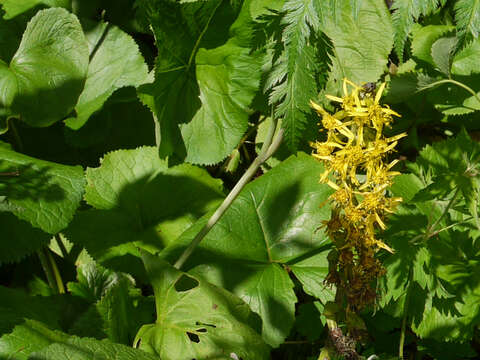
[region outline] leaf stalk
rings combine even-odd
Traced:
[[[257,172],[260,167],[268,158],[272,156],[279,147],[283,139],[284,130],[280,128],[275,136],[277,128],[277,120],[273,119],[272,123],[264,143],[259,154],[255,159],[230,192],[222,203],[208,220],[204,226],[180,256],[174,265],[175,268],[180,269],[185,263],[199,244],[208,233],[223,215],[233,202],[245,186]]]

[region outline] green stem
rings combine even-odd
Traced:
[[[19,152],[23,152],[24,147],[23,144],[23,143],[19,135],[18,131],[14,122],[15,118],[11,118],[10,120],[9,118],[9,126],[12,131],[12,133],[15,143],[15,149],[19,151]]]
[[[475,91],[466,85],[462,83],[452,79],[444,79],[435,82],[426,86],[419,90],[417,91],[420,92],[430,88],[446,83],[451,83],[464,89],[467,91],[476,98],[479,103],[480,103],[480,99]]]
[[[161,128],[159,123],[158,118],[154,112],[152,112],[152,113],[154,120],[155,137],[155,141],[157,149],[161,148],[160,147],[161,141]]]
[[[54,237],[55,240],[62,254],[62,256],[65,260],[68,256],[68,253],[62,240],[59,234],[56,234]]]
[[[55,292],[56,292],[57,288],[55,282],[54,276],[52,274],[48,259],[45,253],[45,248],[42,249],[37,251],[37,254],[39,258],[42,268],[45,274],[50,288]]]
[[[473,217],[470,217],[462,221],[460,221],[442,228],[436,231],[435,231],[429,235],[429,239],[430,238],[437,235],[442,232],[447,230],[453,227],[467,222],[473,219]]]
[[[181,268],[199,244],[230,206],[241,191],[256,173],[261,165],[278,149],[283,139],[283,129],[280,129],[274,137],[277,126],[277,121],[273,120],[266,139],[259,154],[246,171],[235,186],[227,196],[223,202],[210,218],[204,226],[181,255],[174,265],[177,270]]]
[[[403,360],[404,358],[404,351],[403,353],[405,338],[406,328],[408,315],[408,311],[410,294],[410,285],[413,277],[413,273],[412,269],[410,269],[409,276],[409,281],[408,279],[409,285],[407,289],[407,290],[403,312],[403,315],[401,327],[401,331],[399,345],[399,359]]]
[[[47,247],[45,250],[47,254],[50,264],[56,283],[58,292],[60,294],[65,294],[65,290],[61,276],[55,261],[51,253]]]

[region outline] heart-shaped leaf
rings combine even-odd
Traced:
[[[233,292],[249,304],[253,311],[259,314],[263,321],[262,335],[267,343],[273,346],[281,344],[289,333],[294,320],[296,298],[287,268],[291,268],[303,284],[307,292],[326,299],[319,287],[326,274],[326,266],[327,239],[323,231],[318,229],[329,216],[329,206],[325,203],[332,190],[326,185],[317,183],[323,168],[320,163],[304,153],[299,153],[298,156],[292,156],[265,174],[246,186],[224,215],[204,239],[186,265],[190,273],[200,275],[208,280]],[[200,230],[207,219],[203,218],[188,230],[176,241],[164,250],[163,256],[173,262],[184,248]],[[305,261],[315,255],[319,257],[309,263]]]
[[[268,358],[268,349],[261,337],[254,329],[259,328],[259,320],[241,300],[232,294],[222,289],[212,285],[202,279],[180,272],[161,259],[144,252],[142,256],[148,274],[154,289],[157,313],[157,320],[155,324],[145,325],[140,329],[135,342],[140,348],[152,353],[166,360],[182,360],[214,358],[219,359],[239,358],[257,360]]]
[[[148,79],[148,69],[135,41],[127,34],[117,27],[106,23],[94,24],[87,22],[83,25],[86,29],[86,36],[90,49],[90,62],[85,86],[75,107],[76,117],[68,118],[65,124],[74,130],[82,127],[93,113],[99,110],[116,89],[128,86],[137,87]]]
[[[90,255],[105,265],[126,272],[136,272],[143,268],[139,259],[133,260],[131,255],[138,256],[137,245],[157,251],[174,239],[204,214],[214,208],[223,197],[221,181],[214,179],[204,170],[189,164],[184,164],[169,168],[166,161],[159,159],[157,150],[153,147],[142,147],[134,150],[121,150],[110,153],[105,156],[99,168],[88,168],[86,172],[87,184],[85,199],[95,209],[79,212],[66,232],[70,240],[86,247]]]
[[[48,126],[66,116],[73,108],[82,90],[87,72],[89,57],[88,46],[81,26],[77,18],[62,8],[54,8],[39,11],[28,24],[19,47],[9,64],[0,58],[0,115],[18,115],[31,126]]]

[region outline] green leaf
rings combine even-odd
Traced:
[[[476,98],[464,89],[460,88],[456,85],[448,83],[428,91],[426,99],[433,104],[436,109],[447,115],[460,115],[472,113],[480,109],[480,104]],[[470,77],[469,81],[465,84],[470,87],[475,81],[475,77]],[[476,95],[480,97],[480,94]]]
[[[290,266],[291,269],[297,278],[302,284],[304,291],[308,294],[320,300],[324,304],[329,301],[334,301],[335,295],[335,290],[330,286],[325,284],[324,281],[328,273],[328,266],[329,266],[327,258],[328,252],[326,249],[322,249],[323,251],[318,254],[309,257]]]
[[[100,110],[93,114],[82,128],[75,130],[65,127],[64,132],[65,141],[70,145],[78,149],[84,149],[88,148],[94,158],[97,159],[101,157],[106,153],[118,149],[134,149],[141,145],[155,145],[155,135],[154,122],[150,110],[146,107],[137,99],[135,89],[132,87],[121,89],[114,93],[107,101]]]
[[[68,9],[71,7],[71,0],[0,0],[0,4],[5,12],[4,19],[11,19],[37,6],[56,7],[62,7]]]
[[[432,46],[431,51],[431,55],[434,62],[438,69],[447,76],[450,77],[450,69],[452,64],[454,52],[456,48],[457,42],[457,37],[444,37],[435,41]]]
[[[452,223],[449,213],[442,215],[446,204],[452,197],[453,191],[459,191],[464,200],[455,202],[460,205],[464,202],[469,209],[478,209],[478,181],[474,181],[480,158],[480,148],[463,130],[457,137],[429,146],[422,150],[414,165],[409,166],[416,174],[402,175],[396,178],[392,191],[397,195],[401,195],[405,202],[417,201],[414,208],[403,204],[389,222],[389,227],[384,235],[397,251],[383,262],[388,270],[382,281],[387,291],[382,301],[386,311],[395,316],[402,316],[408,305],[408,320],[412,329],[421,338],[432,338],[441,341],[465,341],[471,339],[474,327],[480,320],[479,312],[471,304],[478,301],[480,281],[471,275],[478,273],[476,254],[478,250],[473,249],[472,239],[465,233],[453,232],[446,227]],[[433,231],[437,231],[435,235],[427,238]]]
[[[67,328],[76,314],[84,308],[76,299],[68,295],[46,296],[30,296],[22,291],[0,286],[0,358],[24,360],[33,351],[39,350],[54,342],[64,341],[68,336],[57,329]]]
[[[0,286],[0,296],[1,300],[0,307],[2,311],[2,315],[12,315],[5,318],[0,321],[0,329],[2,333],[8,332],[18,324],[23,322],[23,319],[26,318],[39,321],[52,328],[59,328],[62,321],[62,297],[29,296],[25,292],[18,290]]]
[[[93,262],[89,262],[77,267],[77,273],[78,282],[71,282],[67,284],[68,288],[73,295],[80,296],[92,303],[88,310],[78,318],[70,332],[76,335],[83,336],[92,336],[94,333],[97,338],[107,338],[112,341],[118,343],[129,344],[133,341],[135,334],[135,310],[130,293],[134,288],[134,279],[125,274],[117,273],[103,268]]]
[[[250,104],[259,85],[260,75],[260,62],[259,55],[251,54],[248,45],[249,28],[247,24],[250,20],[248,8],[245,4],[236,22],[227,30],[230,25],[227,21],[232,18],[232,11],[226,2],[212,1],[189,3],[181,5],[161,3],[157,1],[154,5],[150,18],[159,50],[155,71],[155,83],[140,88],[141,99],[152,109],[160,126],[160,156],[165,157],[173,154],[192,163],[203,164],[211,164],[219,162],[231,153],[247,128]],[[158,10],[169,14],[168,18],[158,17]],[[186,23],[184,30],[178,32],[178,23]],[[230,34],[231,38],[227,42],[224,34]]]
[[[262,336],[269,345],[277,346],[283,342],[293,324],[296,298],[289,275],[279,264],[285,264],[296,273],[306,289],[314,289],[324,278],[325,270],[319,259],[313,265],[301,261],[326,250],[325,244],[327,240],[325,234],[317,228],[329,217],[329,205],[318,208],[332,192],[327,185],[318,183],[318,177],[324,167],[307,154],[300,153],[297,157],[291,157],[251,183],[247,185],[223,216],[207,235],[184,267],[215,284],[233,292],[249,304],[254,312],[259,314],[263,321]],[[174,243],[164,250],[163,256],[173,261],[198,232],[206,221],[206,216],[189,229]],[[313,284],[311,277],[318,276]]]
[[[80,24],[75,16],[60,7],[39,11],[28,24],[19,47],[9,65],[0,60],[0,86],[3,90],[0,97],[0,107],[18,115],[30,125],[39,127],[48,126],[61,119],[72,110],[83,87],[88,67],[88,47]]]
[[[322,303],[318,301],[313,302],[301,304],[298,309],[298,315],[296,318],[296,326],[295,326],[299,333],[306,337],[310,341],[314,341],[320,338],[322,334],[321,329],[325,326],[326,320],[323,314],[324,307]]]
[[[119,88],[130,86],[137,87],[146,82],[148,75],[148,69],[135,41],[127,34],[117,27],[107,23],[102,23],[95,24],[86,22],[84,27],[86,28],[86,36],[90,49],[90,62],[87,75],[86,83],[75,107],[76,117],[67,119],[66,123],[68,127],[76,130],[84,125],[92,114],[100,109],[108,98]]]
[[[327,89],[329,93],[340,91],[344,77],[358,84],[366,82],[376,82],[385,70],[389,54],[393,45],[393,30],[389,14],[384,2],[372,0],[361,1],[357,16],[351,7],[345,2],[337,2],[336,9],[333,4],[329,9],[326,2],[322,2],[322,6],[325,6],[322,31],[331,39],[333,45],[332,66]]]
[[[468,76],[472,74],[479,73],[480,71],[477,65],[478,58],[480,57],[480,39],[470,42],[466,47],[456,54],[453,60],[452,66],[451,70],[453,74],[457,75],[461,75]]]
[[[454,30],[454,27],[450,25],[429,25],[425,26],[420,26],[412,31],[412,55],[416,58],[425,62],[433,66],[435,65],[434,61],[432,57],[432,46],[438,39]]]
[[[479,222],[477,213],[480,188],[479,176],[480,172],[480,145],[469,137],[465,130],[462,130],[456,138],[441,142],[428,147],[421,152],[421,156],[429,161],[433,175],[433,183],[438,182],[449,185],[443,187],[444,192],[444,196],[456,189],[460,191],[464,198],[467,206],[478,225]]]
[[[206,99],[190,123],[181,126],[182,137],[185,141],[187,155],[185,161],[197,164],[214,164],[228,156],[238,143],[248,126],[248,108],[258,87],[260,78],[258,57],[251,56],[250,49],[238,46],[232,41],[223,46],[216,49],[208,50],[201,49],[196,55],[197,73],[197,78],[200,89],[200,99]]]
[[[10,62],[14,55],[17,50],[22,38],[22,35],[26,27],[28,20],[31,19],[24,16],[19,16],[14,19],[6,20],[0,16],[0,32],[2,35],[0,38],[0,59],[8,63]]]
[[[0,183],[0,194],[7,196],[8,203],[16,207],[12,211],[18,218],[28,221],[35,227],[39,228],[48,233],[55,234],[67,227],[79,205],[83,194],[85,181],[81,167],[68,166],[32,158],[5,148],[0,148],[0,171],[17,173],[18,176],[4,177]]]
[[[446,0],[395,0],[391,9],[393,13],[392,16],[392,21],[395,32],[395,50],[401,62],[403,62],[403,56],[405,44],[414,22],[422,15],[428,15],[436,10],[437,7],[444,4]]]
[[[452,360],[456,360],[459,358],[474,358],[477,353],[472,347],[465,343],[451,342],[440,341],[436,341],[432,339],[423,339],[417,343],[417,345],[419,352],[427,354],[433,358],[439,359]]]
[[[0,241],[0,264],[3,263],[16,262],[35,251],[40,249],[49,243],[51,236],[40,230],[32,227],[30,224],[25,221],[19,219],[12,214],[5,212],[0,212],[0,224],[1,234],[3,241]]]
[[[245,303],[231,293],[210,284],[201,278],[192,276],[178,271],[162,260],[147,253],[143,253],[142,257],[154,289],[156,303],[157,319],[155,324],[145,325],[140,329],[135,342],[141,348],[163,359],[188,360],[194,358],[201,359],[208,358],[227,359],[235,357],[247,359],[268,359],[268,348],[254,329],[258,327],[258,321]]]
[[[34,353],[27,359],[34,360],[65,360],[66,355],[68,359],[83,360],[108,360],[112,359],[121,360],[129,360],[133,359],[140,360],[156,360],[157,358],[140,350],[132,348],[128,346],[113,343],[106,340],[99,341],[94,339],[84,339],[73,337],[63,342],[53,344],[40,351]]]
[[[458,0],[455,4],[454,8],[455,12],[455,17],[457,32],[457,36],[461,45],[472,35],[474,39],[478,38],[480,30],[480,0]]]
[[[214,208],[223,197],[221,182],[212,178],[205,170],[186,164],[168,168],[166,161],[159,159],[156,149],[152,147],[143,147],[133,150],[121,150],[106,154],[99,168],[88,168],[86,172],[87,184],[85,200],[96,209],[79,212],[66,232],[69,240],[86,247],[90,255],[105,265],[126,272],[138,271],[143,268],[138,260],[131,259],[131,255],[138,256],[137,246],[157,251],[165,246],[206,212]]]
[[[53,343],[66,341],[69,336],[59,331],[54,331],[39,321],[27,319],[23,319],[19,316],[17,324],[9,334],[3,335],[0,339],[0,358],[19,360],[26,360],[31,353],[41,350]],[[3,313],[3,309],[0,308],[0,316],[4,322],[5,320],[5,316],[12,316]]]
[[[273,70],[269,75],[265,86],[266,90],[272,90],[269,97],[269,104],[276,105],[275,116],[282,119],[282,126],[285,130],[285,142],[291,150],[296,150],[307,122],[306,114],[311,112],[309,101],[317,96],[317,88],[315,78],[315,72],[317,68],[314,47],[309,42],[312,28],[317,31],[319,27],[319,20],[314,0],[290,0],[285,2],[282,11],[286,13],[281,22],[281,26],[285,27],[282,35],[283,51],[273,65]]]

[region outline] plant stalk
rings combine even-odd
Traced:
[[[409,287],[408,285],[405,301],[403,312],[403,316],[402,320],[400,337],[399,344],[399,359],[403,360],[404,358],[404,351],[403,353],[404,346],[406,329],[408,313],[409,302],[410,294],[410,285],[413,277],[413,273],[412,269],[410,269],[409,276]]]
[[[450,200],[446,207],[441,215],[429,229],[427,236],[427,238],[432,237],[430,236],[432,232],[433,231],[434,231],[436,227],[440,222],[446,215],[450,209],[457,198],[458,195],[460,191],[460,190],[457,186],[457,188],[454,194]]]
[[[60,234],[56,234],[54,237],[55,240],[62,254],[62,256],[65,260],[69,255],[63,242],[61,238]]]
[[[53,273],[57,288],[59,294],[65,294],[65,288],[59,271],[55,261],[51,253],[47,247],[45,250],[47,254],[50,264]]]
[[[56,285],[55,283],[55,279],[52,273],[51,268],[49,264],[49,262],[45,253],[45,248],[44,248],[37,251],[37,255],[40,261],[43,270],[47,279],[50,288],[55,292],[58,290]]]
[[[451,83],[464,89],[470,93],[470,94],[476,98],[480,105],[480,99],[475,91],[466,85],[462,83],[452,79],[443,79],[445,80],[440,80],[428,85],[417,91],[418,92],[424,91],[424,90],[435,87],[435,86],[440,85],[446,83]]]
[[[245,186],[256,173],[259,168],[279,147],[283,139],[283,129],[280,129],[275,137],[274,137],[277,127],[277,121],[274,119],[270,128],[266,139],[259,154],[252,163],[234,187],[227,196],[223,202],[210,218],[204,226],[181,255],[174,265],[175,268],[180,269],[190,256],[198,245],[227,210]]]

